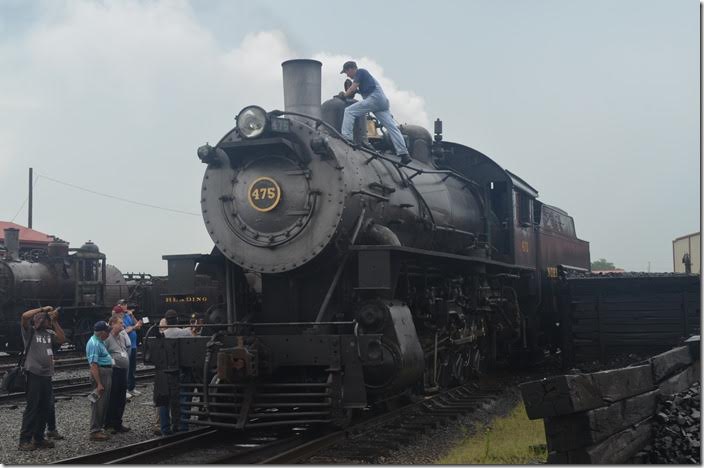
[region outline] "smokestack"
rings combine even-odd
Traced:
[[[4,245],[10,260],[19,260],[19,229],[13,228],[4,228]]]
[[[322,63],[316,60],[304,59],[287,60],[282,63],[284,92],[284,110],[287,112],[296,112],[312,116],[317,118],[321,118],[321,71]]]

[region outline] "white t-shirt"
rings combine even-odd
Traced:
[[[163,331],[164,336],[167,338],[190,337],[193,336],[189,329],[181,328],[168,328]]]

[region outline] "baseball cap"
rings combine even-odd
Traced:
[[[343,64],[342,72],[341,70],[340,74],[346,73],[345,72],[346,70],[352,68],[357,68],[357,66],[356,62],[352,61],[348,61]]]
[[[123,312],[122,308],[119,306],[117,305],[113,307],[112,312],[115,314],[119,314]]]
[[[107,331],[111,329],[110,328],[108,324],[104,321],[99,321],[95,323],[94,327],[94,331],[97,332]]]

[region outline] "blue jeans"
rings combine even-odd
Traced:
[[[372,112],[388,132],[391,138],[395,151],[397,155],[408,154],[404,139],[394,119],[389,110],[389,101],[379,87],[364,99],[347,107],[344,112],[342,127],[342,135],[347,139],[353,141],[353,130],[355,119],[367,113]]]
[[[131,392],[135,389],[136,383],[135,375],[136,371],[137,359],[136,360],[137,354],[137,348],[131,348],[129,359],[129,366],[127,378],[127,390]]]
[[[47,422],[47,431],[53,432],[57,431],[56,425],[55,408],[55,403],[53,391],[53,385],[50,392],[49,404],[49,408]]]
[[[171,429],[175,429],[171,424],[171,405],[167,406],[159,406],[158,409],[159,413],[160,429],[163,435],[169,435],[173,433]],[[184,412],[190,410],[190,405],[187,405],[188,401],[187,396],[180,396],[179,400],[180,410],[180,423],[178,429],[180,431],[188,431],[188,421],[190,416]]]

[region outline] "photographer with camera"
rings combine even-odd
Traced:
[[[51,380],[54,373],[54,365],[52,344],[61,345],[65,340],[65,334],[58,321],[59,309],[48,306],[25,311],[21,317],[21,332],[25,347],[25,359],[24,368],[26,372],[26,406],[23,414],[19,442],[19,450],[26,451],[45,448],[54,448],[54,443],[45,439],[44,434],[50,411],[50,405],[54,405]]]

